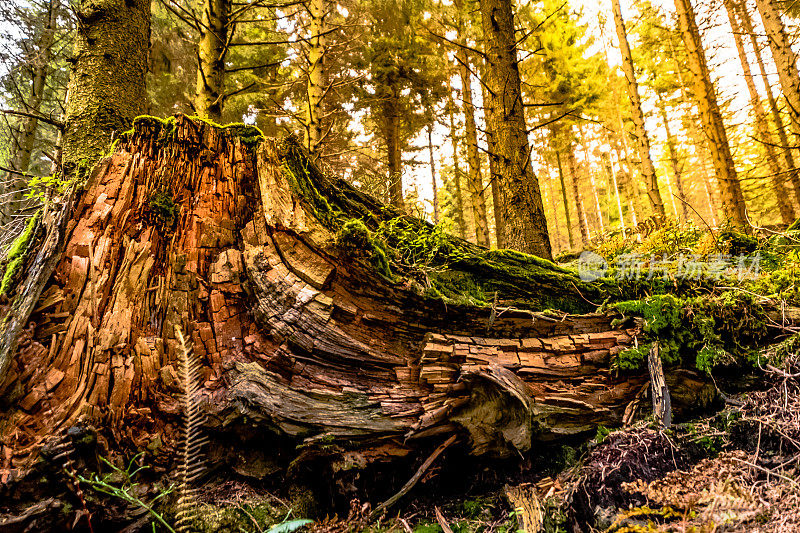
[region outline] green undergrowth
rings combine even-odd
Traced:
[[[31,217],[22,233],[13,241],[5,255],[3,276],[0,285],[0,295],[7,295],[9,290],[25,260],[31,242],[42,211],[38,211],[33,217]]]
[[[715,368],[729,365],[741,366],[744,361],[748,367],[758,363],[759,347],[768,335],[768,317],[759,298],[755,295],[739,291],[728,291],[717,295],[680,298],[670,294],[654,295],[646,298],[615,303],[610,306],[626,318],[636,317],[642,320],[643,337],[636,346],[620,352],[613,361],[613,366],[621,371],[638,371],[646,368],[648,353],[653,343],[657,341],[663,363],[668,366],[681,366],[709,373]]]

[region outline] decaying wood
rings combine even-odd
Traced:
[[[672,413],[671,410],[671,400],[668,387],[665,382],[663,367],[659,350],[659,346],[656,341],[652,346],[648,353],[648,368],[650,376],[650,387],[653,411],[656,422],[660,427],[669,428],[671,424]]]
[[[283,144],[266,139],[256,149],[242,143],[234,132],[179,116],[172,131],[153,121],[138,121],[136,127],[94,171],[68,216],[54,271],[30,279],[45,287],[31,311],[11,318],[25,325],[2,379],[6,408],[0,416],[0,467],[13,478],[23,472],[46,439],[79,422],[101,426],[116,443],[142,448],[154,442],[163,443],[159,453],[170,454],[176,449],[180,359],[175,327],[188,333],[200,362],[208,430],[223,450],[237,432],[270,436],[277,433],[307,447],[336,441],[340,456],[355,465],[407,456],[424,439],[463,435],[472,453],[511,456],[530,449],[536,442],[593,430],[598,424],[619,425],[627,406],[648,381],[647,373],[619,376],[610,370],[611,357],[633,343],[636,325],[612,326],[613,316],[602,314],[551,316],[529,311],[503,310],[451,304],[419,295],[407,283],[387,281],[367,265],[346,258],[302,191],[292,186],[285,167]],[[713,398],[713,387],[688,370],[666,372],[675,410]],[[321,196],[335,192],[366,213],[380,213],[384,207],[338,180],[315,183]],[[175,201],[174,224],[151,200],[161,191]]]

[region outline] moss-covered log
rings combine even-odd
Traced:
[[[641,401],[648,381],[646,369],[620,374],[610,368],[613,357],[633,344],[641,329],[634,320],[619,320],[617,312],[573,314],[548,309],[585,312],[601,301],[603,286],[582,282],[573,272],[528,255],[505,250],[488,251],[446,235],[422,221],[404,216],[343,182],[320,174],[294,140],[263,140],[253,127],[221,127],[179,116],[166,122],[144,117],[94,169],[69,214],[54,272],[40,270],[41,295],[28,311],[11,311],[11,322],[25,324],[2,381],[4,408],[0,417],[0,467],[8,480],[22,475],[46,440],[81,421],[99,426],[117,445],[153,449],[169,457],[176,444],[179,381],[176,327],[188,334],[201,361],[209,433],[216,439],[215,457],[251,474],[251,460],[231,451],[239,436],[279,437],[301,447],[300,456],[317,446],[336,450],[336,459],[353,466],[409,455],[428,439],[460,434],[473,453],[506,456],[529,450],[538,441],[592,430],[599,424],[616,425]],[[675,411],[710,403],[715,389],[693,370],[672,368],[666,372]]]

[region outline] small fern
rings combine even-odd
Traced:
[[[181,439],[181,463],[179,469],[179,492],[176,516],[176,532],[183,533],[191,532],[191,526],[196,518],[196,503],[197,489],[194,485],[206,468],[202,450],[208,440],[201,430],[206,417],[200,408],[200,362],[187,342],[180,328],[176,326],[175,330],[179,345],[180,369],[182,388],[181,398],[183,417],[183,425]]]

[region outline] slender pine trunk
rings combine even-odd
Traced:
[[[612,0],[612,6],[617,34],[623,59],[622,64],[627,83],[627,90],[631,105],[631,113],[635,130],[634,132],[637,150],[640,160],[640,169],[646,188],[651,207],[654,213],[663,216],[665,212],[663,203],[658,186],[656,171],[651,157],[649,137],[646,130],[644,115],[642,109],[632,56],[622,15],[619,0]]]
[[[690,0],[674,0],[682,36],[687,52],[688,67],[694,77],[694,93],[711,153],[717,178],[722,196],[723,209],[728,220],[748,232],[750,228],[745,215],[745,202],[734,164],[725,128],[717,101],[716,93],[711,80],[701,39]]]
[[[471,84],[472,80],[470,72],[467,54],[463,48],[459,48],[456,55],[458,61],[462,86],[462,108],[465,124],[465,140],[467,151],[469,169],[467,183],[475,228],[476,240],[479,245],[489,247],[490,243],[487,213],[478,147],[477,132]]]

